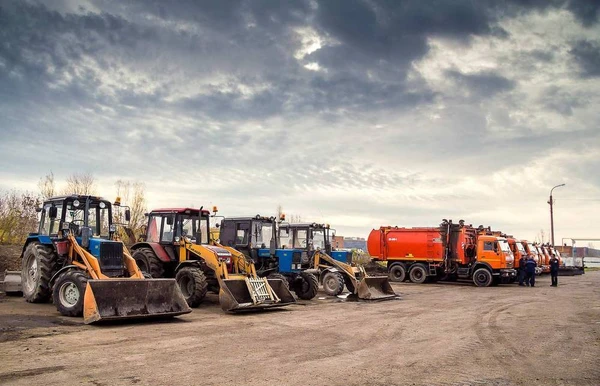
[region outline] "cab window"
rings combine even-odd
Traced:
[[[288,228],[280,228],[279,231],[279,246],[283,248],[293,248],[293,243],[292,236],[290,233]]]
[[[240,223],[242,224],[237,224],[236,231],[236,244],[239,245],[244,245],[248,243],[248,239],[249,227],[247,223]]]
[[[57,217],[54,219],[50,219],[49,214],[49,210],[52,205],[49,204],[44,206],[42,213],[42,216],[40,222],[39,233],[42,235],[55,235],[58,233],[60,221],[62,210],[62,202],[61,204],[57,204],[53,205],[57,208]]]
[[[297,248],[305,248],[307,245],[307,230],[305,229],[298,229],[297,231],[296,229],[296,234],[294,240],[294,247]]]
[[[484,244],[484,251],[493,251],[494,249],[494,242],[490,241],[485,241]]]

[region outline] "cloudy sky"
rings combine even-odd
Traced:
[[[326,1],[148,1],[0,1],[0,189],[36,190],[39,178],[52,170],[58,181],[77,171],[95,175],[99,193],[112,198],[116,179],[145,181],[149,205],[219,205],[222,215],[273,214],[280,203],[286,213],[300,215],[303,219],[329,222],[343,235],[364,236],[378,225],[435,226],[442,218],[465,219],[468,223],[488,225],[533,240],[541,230],[549,231],[548,195],[551,187],[564,182],[567,186],[555,190],[556,237],[600,237],[600,4],[597,0],[461,1],[330,0]]]

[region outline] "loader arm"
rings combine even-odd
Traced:
[[[186,242],[183,238],[180,243],[180,256],[185,257],[187,252],[191,253],[202,259],[210,269],[214,271],[217,278],[220,284],[222,279],[229,279],[229,274],[225,263],[220,261],[218,256],[216,252],[202,245]]]
[[[317,250],[314,255],[314,268],[320,268],[324,269],[332,267],[336,268],[341,271],[342,275],[349,280],[354,288],[358,288],[358,286],[360,279],[357,279],[356,274],[352,266],[343,262],[336,260],[327,254],[320,250]],[[359,267],[359,271],[361,277],[364,277],[364,269],[362,272]]]
[[[233,260],[233,266],[237,273],[245,274],[251,277],[256,278],[257,276],[255,266],[243,253],[231,247],[225,246],[217,242],[213,242],[213,245],[223,248],[230,252],[232,256]]]
[[[380,300],[393,299],[397,296],[390,284],[387,276],[381,276],[375,277],[367,275],[363,267],[354,267],[346,263],[336,260],[321,250],[317,250],[314,255],[314,268],[321,269],[325,269],[333,267],[339,270],[344,277],[345,284],[349,291],[360,299],[371,300]]]

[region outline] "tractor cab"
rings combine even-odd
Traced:
[[[101,270],[109,277],[116,277],[124,275],[123,256],[123,244],[113,239],[117,224],[113,222],[113,206],[111,202],[100,197],[85,195],[70,195],[50,198],[45,202],[40,210],[41,215],[38,232],[30,235],[27,243],[35,241],[45,245],[52,245],[56,252],[58,263],[64,264],[68,254],[69,243],[66,236],[70,234],[74,236],[79,245],[92,254],[99,261]],[[127,222],[130,216],[129,209],[125,209],[125,218]]]
[[[282,247],[291,249],[300,250],[304,253],[309,261],[316,250],[322,250],[327,254],[333,258],[344,263],[350,264],[352,260],[352,256],[350,252],[346,251],[338,251],[333,249],[331,240],[335,238],[335,229],[330,228],[329,224],[309,223],[286,223],[279,226],[278,239]]]
[[[195,260],[197,256],[180,252],[182,238],[184,238],[194,244],[202,245],[218,253],[230,270],[231,266],[231,254],[225,250],[211,245],[210,222],[211,215],[208,210],[193,208],[163,208],[154,210],[147,214],[148,220],[144,242],[134,245],[131,249],[136,249],[141,246],[149,246],[163,263],[168,271],[174,270],[179,263],[188,260]],[[141,270],[145,272],[152,272],[146,260],[136,260]]]
[[[257,215],[254,217],[223,218],[220,225],[219,238],[222,245],[236,249],[256,261],[262,258],[268,258],[274,253],[277,248],[276,240],[275,236],[276,232],[276,225],[275,218]]]

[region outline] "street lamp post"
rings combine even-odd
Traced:
[[[556,246],[555,245],[554,240],[554,232],[553,213],[553,200],[552,193],[555,188],[565,186],[565,184],[564,183],[555,186],[551,189],[548,203],[550,204],[550,208],[551,226],[551,237],[552,247]]]

